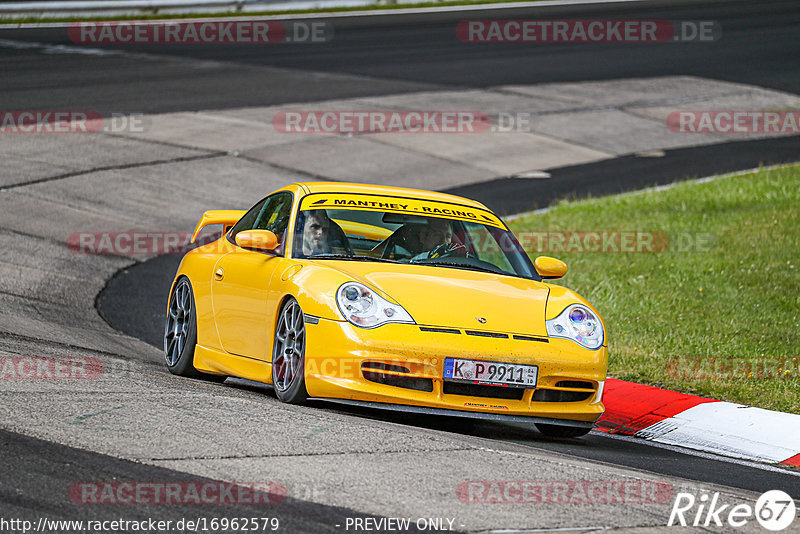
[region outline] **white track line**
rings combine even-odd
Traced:
[[[57,45],[35,42],[9,40],[7,39],[0,39],[0,47],[22,50],[31,49],[37,49],[47,54],[72,54],[102,56],[113,56],[128,55],[126,52],[112,49],[103,49],[80,46]]]
[[[800,415],[769,410],[727,402],[701,403],[636,433],[636,437],[667,444],[695,449],[731,457],[771,463],[779,463],[795,456],[800,452],[798,441],[800,434]]]
[[[210,22],[221,21],[225,22],[271,20],[281,20],[323,18],[352,18],[363,17],[436,13],[465,12],[489,10],[501,10],[519,8],[535,8],[577,6],[609,5],[647,2],[653,4],[660,4],[649,0],[548,0],[544,1],[518,2],[487,4],[476,4],[456,6],[416,8],[406,8],[341,12],[332,12],[297,14],[225,17],[194,18],[141,21],[124,21],[128,22],[138,22],[144,24],[162,24],[166,22]],[[55,22],[57,23],[12,23],[0,24],[0,29],[35,28],[67,28],[75,22]],[[84,21],[89,22],[90,18],[75,21]],[[335,2],[331,2],[330,7],[335,7]]]
[[[28,41],[20,41],[5,39],[0,39],[0,48],[7,48],[21,50],[35,49],[44,54],[54,55],[59,54],[72,54],[90,56],[121,57],[160,62],[177,62],[183,65],[191,64],[196,68],[227,65],[226,63],[210,59],[202,59],[164,54],[151,54],[143,52],[136,52],[119,49],[96,48],[80,45],[60,45]],[[275,69],[279,67],[269,67]]]
[[[730,457],[678,446],[666,444],[625,435],[608,433],[599,431],[593,431],[592,434],[628,442],[643,444],[692,456],[749,467],[765,471],[779,473],[791,476],[800,477],[800,470],[777,467],[773,465],[749,461]]]

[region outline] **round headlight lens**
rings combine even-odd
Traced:
[[[338,289],[336,297],[337,303],[342,314],[347,321],[357,326],[369,328],[391,322],[402,323],[414,323],[413,319],[404,308],[385,299],[371,291],[368,287],[356,282],[349,282],[344,284]]]
[[[344,294],[345,298],[349,301],[355,301],[360,297],[360,292],[358,288],[354,286],[350,286],[345,289]]]
[[[371,293],[368,289],[355,286],[349,286],[344,293],[345,298],[344,307],[348,312],[359,315],[369,314],[370,310],[374,307],[374,300]]]
[[[576,307],[571,311],[569,315],[570,319],[573,323],[580,323],[585,320],[587,316],[585,310],[582,308]]]
[[[586,306],[579,304],[573,304],[564,309],[559,316],[546,322],[546,328],[549,336],[569,339],[588,349],[594,350],[602,346],[604,339],[604,332],[599,318]]]

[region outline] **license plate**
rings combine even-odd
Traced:
[[[524,387],[534,387],[537,381],[538,367],[534,365],[529,365],[453,358],[446,358],[443,378],[447,380],[475,382]]]

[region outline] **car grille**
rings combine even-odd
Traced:
[[[515,388],[511,387],[495,386],[445,381],[443,384],[443,394],[457,395],[514,400],[521,400],[525,392],[525,388]]]
[[[433,392],[433,379],[421,378],[413,376],[403,376],[403,373],[410,373],[410,369],[406,367],[402,366],[387,364],[380,362],[364,362],[361,367],[362,374],[366,380],[381,384],[408,389],[427,392]]]
[[[565,388],[578,388],[591,390],[593,392],[595,388],[593,383],[584,381],[570,380],[563,380],[556,383],[554,387]]]
[[[548,343],[549,339],[545,337],[539,337],[524,335],[478,330],[462,330],[454,328],[444,327],[420,326],[420,331],[430,333],[465,334],[470,336],[507,339],[510,337],[514,340],[519,341],[530,341]]]
[[[577,402],[589,399],[594,393],[594,391],[567,391],[543,388],[540,388],[535,390],[532,397],[532,401],[539,402]]]
[[[430,327],[425,327],[421,326],[419,327],[422,332],[444,333],[457,334],[461,334],[460,330],[450,328]]]
[[[411,371],[408,367],[380,362],[364,362],[362,365],[362,370],[367,370],[388,371],[400,373],[410,373]]]

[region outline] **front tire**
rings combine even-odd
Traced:
[[[574,438],[583,436],[587,434],[591,431],[591,428],[577,427],[540,423],[536,423],[535,425],[539,431],[546,436],[556,438]]]
[[[295,404],[304,404],[308,397],[305,385],[305,347],[306,343],[304,319],[304,315],[297,301],[293,298],[289,298],[281,309],[274,339],[272,363],[272,376],[273,384],[277,398],[284,403]]]
[[[165,362],[168,369],[172,374],[185,377],[203,379],[216,382],[223,382],[227,376],[201,373],[194,368],[193,361],[197,338],[196,312],[192,286],[187,277],[182,277],[176,284],[170,298],[165,327],[164,344]]]

